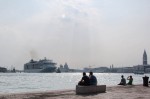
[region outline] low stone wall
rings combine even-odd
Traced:
[[[106,91],[106,85],[95,85],[97,86],[93,85],[89,86],[84,86],[76,85],[76,94],[85,94],[98,93],[102,93]]]

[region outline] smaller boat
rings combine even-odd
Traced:
[[[61,73],[60,69],[59,67],[56,71],[56,73]]]

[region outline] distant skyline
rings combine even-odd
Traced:
[[[131,66],[139,64],[142,64],[142,58],[144,50],[146,50],[149,64],[150,60],[150,10],[150,0],[0,0],[0,66],[5,67],[10,69],[12,65],[18,69],[23,69],[23,65],[27,62],[32,58],[38,60],[46,57],[56,62],[58,66],[67,62],[70,68],[82,68],[90,66],[109,66],[113,64],[114,67],[125,66]]]

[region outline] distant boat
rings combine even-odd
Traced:
[[[54,66],[57,64],[55,63],[51,60],[49,60],[45,58],[46,59],[38,60],[40,61],[35,61],[32,59],[27,63],[24,64],[24,72],[31,73],[49,73],[56,72],[56,68],[58,67]]]
[[[56,73],[61,73],[60,69],[59,67],[56,71]]]

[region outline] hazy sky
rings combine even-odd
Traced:
[[[53,60],[58,66],[67,62],[70,68],[79,68],[88,67],[90,64],[92,67],[105,66],[109,66],[114,63],[114,67],[125,66],[131,66],[139,64],[142,64],[142,56],[145,48],[146,52],[147,50],[148,61],[150,64],[150,0],[0,0],[0,66],[11,68],[11,65],[19,69],[23,69],[23,65],[27,62],[32,58],[37,60],[46,57]]]

